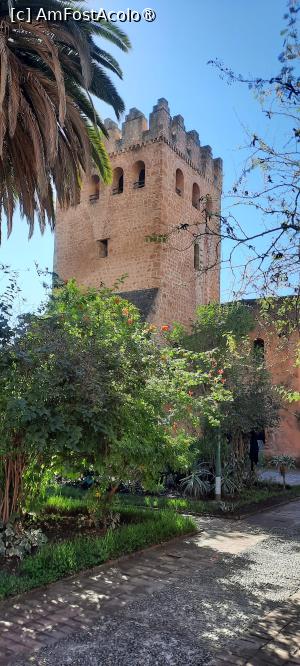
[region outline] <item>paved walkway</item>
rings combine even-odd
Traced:
[[[299,537],[300,533],[300,500],[239,522],[227,520],[203,518],[198,520],[200,533],[126,558],[114,564],[108,564],[91,571],[0,604],[0,665],[4,665],[83,666],[144,666],[226,664],[245,664],[253,666],[272,664],[300,664],[299,645],[300,626],[299,597],[295,594],[300,585]],[[234,639],[246,629],[246,639],[238,644]],[[267,619],[251,628],[252,623],[267,613]]]
[[[300,664],[300,590],[290,597],[287,601],[252,625],[249,628],[246,636],[233,643],[230,648],[221,650],[210,663],[213,666],[258,666],[273,666],[280,665],[290,666]]]
[[[280,473],[275,469],[266,469],[262,471],[258,470],[258,476],[263,480],[270,481],[282,484],[282,477]],[[291,486],[295,486],[300,485],[300,470],[298,469],[287,472],[286,477],[286,483]]]

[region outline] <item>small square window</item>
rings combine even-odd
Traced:
[[[98,249],[98,254],[99,258],[104,258],[108,256],[108,240],[110,239],[102,239],[104,240],[99,240],[97,241]]]

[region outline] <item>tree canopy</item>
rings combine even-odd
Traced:
[[[31,479],[28,487],[33,488],[33,478],[38,478],[37,486],[42,483],[43,470],[49,473],[77,474],[88,467],[100,476],[102,491],[110,486],[117,487],[122,480],[139,480],[150,488],[168,464],[174,468],[188,468],[191,454],[190,447],[201,427],[202,418],[214,425],[216,421],[215,405],[229,396],[220,378],[213,376],[210,356],[178,348],[162,347],[156,344],[153,326],[142,323],[135,307],[107,290],[81,289],[72,281],[62,288],[55,290],[42,315],[29,317],[25,325],[13,329],[8,339],[5,327],[0,354],[0,455],[2,474],[2,514],[4,521],[16,509],[22,494],[21,476]]]

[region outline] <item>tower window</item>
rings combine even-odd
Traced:
[[[110,239],[105,239],[97,241],[98,249],[98,254],[99,258],[104,258],[108,256],[108,240]]]
[[[199,187],[197,183],[195,183],[193,184],[192,193],[192,206],[199,210],[200,206],[200,191]]]
[[[175,189],[176,193],[180,196],[183,196],[184,190],[184,177],[182,171],[179,169],[177,169],[176,172],[176,184]]]
[[[212,198],[208,193],[206,196],[206,214],[209,220],[210,218],[211,220],[213,209]]]
[[[194,245],[194,269],[196,270],[200,270],[200,250],[199,245],[200,244],[196,243]]]
[[[134,181],[133,185],[134,189],[138,189],[141,188],[145,186],[145,164],[143,161],[140,161],[136,162],[133,168],[134,177]]]
[[[123,193],[124,187],[124,176],[123,169],[119,167],[118,167],[114,169],[113,174],[112,194],[115,195]]]
[[[96,203],[99,199],[100,189],[100,180],[98,175],[93,175],[91,178],[89,185],[89,200],[91,204],[92,204]]]
[[[262,357],[264,357],[265,349],[264,340],[260,338],[258,338],[253,341],[253,349],[256,354]]]

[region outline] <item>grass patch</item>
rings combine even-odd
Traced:
[[[116,497],[113,506],[118,507],[122,510],[126,507],[134,506],[154,509],[167,509],[179,512],[203,513],[207,512],[208,501],[204,500],[192,500],[185,498],[176,498],[148,496],[140,496],[121,494]]]
[[[170,509],[180,513],[206,514],[219,515],[223,513],[220,507],[220,503],[213,500],[196,500],[185,498],[172,498],[164,497],[124,495],[120,494],[115,498],[114,507],[119,507],[121,511],[126,507],[134,506],[155,509]],[[282,501],[300,497],[300,486],[293,486],[285,490],[278,484],[264,484],[265,485],[243,490],[238,497],[226,498],[224,502],[229,513],[233,513],[241,508],[245,508],[250,505],[263,503],[272,498]]]
[[[111,506],[111,511],[118,511],[125,516],[141,519],[146,509],[171,510],[180,513],[191,513],[197,515],[219,515],[223,513],[219,502],[212,500],[197,500],[186,498],[172,498],[164,496],[149,496],[125,494],[117,494]],[[262,504],[273,498],[278,502],[300,497],[300,486],[293,486],[284,490],[282,485],[274,483],[258,482],[258,485],[252,488],[242,490],[239,496],[230,498],[225,498],[226,512],[233,513],[242,508],[246,510],[247,506]],[[52,495],[46,498],[42,511],[46,513],[65,515],[71,515],[88,514],[91,501],[89,494],[85,494],[80,498],[69,498],[58,495]]]
[[[79,487],[70,486],[66,485],[55,484],[47,488],[47,496],[54,496],[52,495],[59,496],[69,498],[78,499],[82,499],[86,497],[88,493],[88,490],[85,490]]]
[[[87,514],[91,500],[87,497],[78,498],[66,497],[59,495],[51,495],[46,498],[43,504],[42,509],[42,513],[57,513],[67,515]]]
[[[110,530],[102,537],[81,537],[55,544],[47,544],[37,553],[24,559],[17,574],[0,574],[0,599],[26,591],[45,584],[53,582],[83,569],[87,569],[123,555],[128,554],[143,548],[195,530],[195,524],[193,520],[170,511],[163,511],[156,513],[132,509],[128,513],[137,516],[139,512],[142,522],[130,524],[114,530]]]
[[[282,501],[295,498],[300,497],[300,486],[293,486],[284,490],[282,486],[281,487],[276,485],[272,488],[271,484],[266,487],[256,487],[252,489],[244,489],[241,494],[239,498],[235,502],[236,507],[244,507],[251,504],[257,504],[262,503],[267,500],[272,498],[277,499]]]

